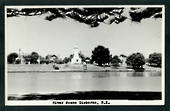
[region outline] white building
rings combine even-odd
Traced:
[[[77,46],[75,48],[74,46],[73,54],[73,58],[71,60],[71,64],[81,64],[82,62],[82,61],[79,55],[80,52]]]

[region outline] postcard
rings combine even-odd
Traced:
[[[45,6],[10,6],[6,5],[5,8],[5,105],[12,106],[35,105],[66,106],[75,105],[73,106],[102,105],[108,106],[113,105],[165,105],[165,9],[164,5],[79,5],[55,6],[51,5]]]

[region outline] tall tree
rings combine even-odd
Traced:
[[[14,64],[16,60],[16,59],[18,56],[18,54],[14,52],[15,53],[10,53],[7,57],[7,62],[10,64]]]
[[[149,57],[148,61],[152,67],[153,66],[161,67],[162,61],[162,57],[161,53],[153,53],[149,55]]]
[[[99,65],[100,66],[104,65],[102,64],[110,63],[110,59],[111,61],[110,57],[111,58],[109,49],[104,47],[105,46],[103,46],[100,45],[96,47],[92,52],[92,61],[93,61]]]
[[[36,52],[32,52],[30,56],[31,56],[30,64],[31,62],[31,64],[35,64],[39,62],[37,61],[39,57],[39,54]]]
[[[138,52],[136,53],[134,53],[128,56],[126,61],[127,65],[131,66],[135,69],[143,68],[143,66],[145,63],[145,57],[143,56],[144,55]]]

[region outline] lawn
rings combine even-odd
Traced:
[[[84,71],[83,69],[83,65],[81,64],[57,64],[57,65],[59,68],[59,70],[55,70],[53,67],[53,64],[8,64],[7,67],[7,71],[34,71]],[[91,64],[87,64],[87,70],[85,71],[128,71],[126,72],[130,71],[134,71],[134,70],[125,66],[115,67],[112,66],[108,67],[103,67]],[[161,71],[161,68],[152,67],[145,65],[144,66],[145,71]]]

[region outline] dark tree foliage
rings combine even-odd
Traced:
[[[85,62],[86,57],[84,56],[85,55],[80,52],[79,55],[80,59],[81,57],[82,62]]]
[[[46,57],[39,56],[40,60],[40,64],[45,64],[47,62],[45,58]]]
[[[70,62],[70,58],[66,57],[63,59],[63,63],[67,63]]]
[[[45,59],[47,64],[50,63],[57,63],[57,62],[59,58],[55,55],[54,54],[52,55],[49,54],[45,56]]]
[[[92,56],[91,57],[93,62],[97,63],[99,66],[102,66],[103,64],[110,63],[111,59],[111,57],[109,49],[104,47],[105,46],[102,46],[100,45],[96,47],[92,52]]]
[[[30,56],[31,56],[31,58],[30,63],[33,64],[37,64],[38,62],[37,61],[39,57],[39,54],[36,52],[32,52]]]
[[[128,57],[126,55],[122,54],[121,53],[120,57],[125,57],[123,58]]]
[[[133,54],[127,57],[126,64],[129,66],[131,66],[135,69],[143,68],[143,66],[145,63],[145,56],[144,58],[143,54],[139,53],[133,53]]]
[[[58,64],[63,64],[65,62],[61,59],[59,59],[55,62]]]
[[[56,62],[60,59],[55,55],[51,55],[52,59],[51,63],[52,62],[55,63],[58,63]]]
[[[21,60],[20,59],[16,59],[15,64],[21,64]]]
[[[125,21],[127,18],[131,20],[136,22],[140,22],[143,19],[152,17],[155,18],[162,18],[162,8],[155,7],[149,8],[131,8],[128,12],[131,18],[129,18],[123,15],[124,10],[126,10],[126,8],[122,7],[114,7],[106,8],[101,7],[97,8],[26,8],[20,9],[8,8],[7,11],[7,17],[22,16],[32,16],[41,15],[47,13],[49,14],[44,18],[47,20],[51,21],[58,18],[64,18],[68,17],[73,19],[82,23],[84,23],[92,27],[96,27],[100,25],[101,22],[104,22],[105,24],[105,20],[109,20],[109,24],[115,23],[118,24]]]
[[[55,64],[54,63],[53,67],[55,70],[59,70],[59,67]]]
[[[31,55],[24,55],[23,57],[26,64],[28,64],[31,60]]]
[[[68,57],[66,57],[63,59],[63,63],[66,63],[71,62],[72,57],[73,59],[74,54],[72,54]],[[79,54],[79,56],[80,56],[80,55]]]
[[[162,57],[161,53],[153,53],[149,55],[148,62],[149,62],[151,66],[161,67],[162,61]]]
[[[162,18],[162,12],[161,14],[162,10],[161,8],[146,8],[142,10],[143,9],[137,8],[131,8],[130,15],[132,19],[132,21],[139,22],[143,19],[150,18],[150,17],[157,18]]]
[[[51,62],[50,59],[52,55],[49,55],[49,54],[45,56],[45,59],[47,64]]]
[[[15,53],[11,53],[7,56],[7,60],[8,64],[14,64],[16,61],[17,56],[18,58],[18,54],[14,52]]]
[[[72,54],[69,56],[70,62],[71,60],[74,56],[74,54]]]
[[[120,64],[121,62],[120,58],[116,55],[112,58],[111,62],[113,66],[119,66],[119,62]]]

